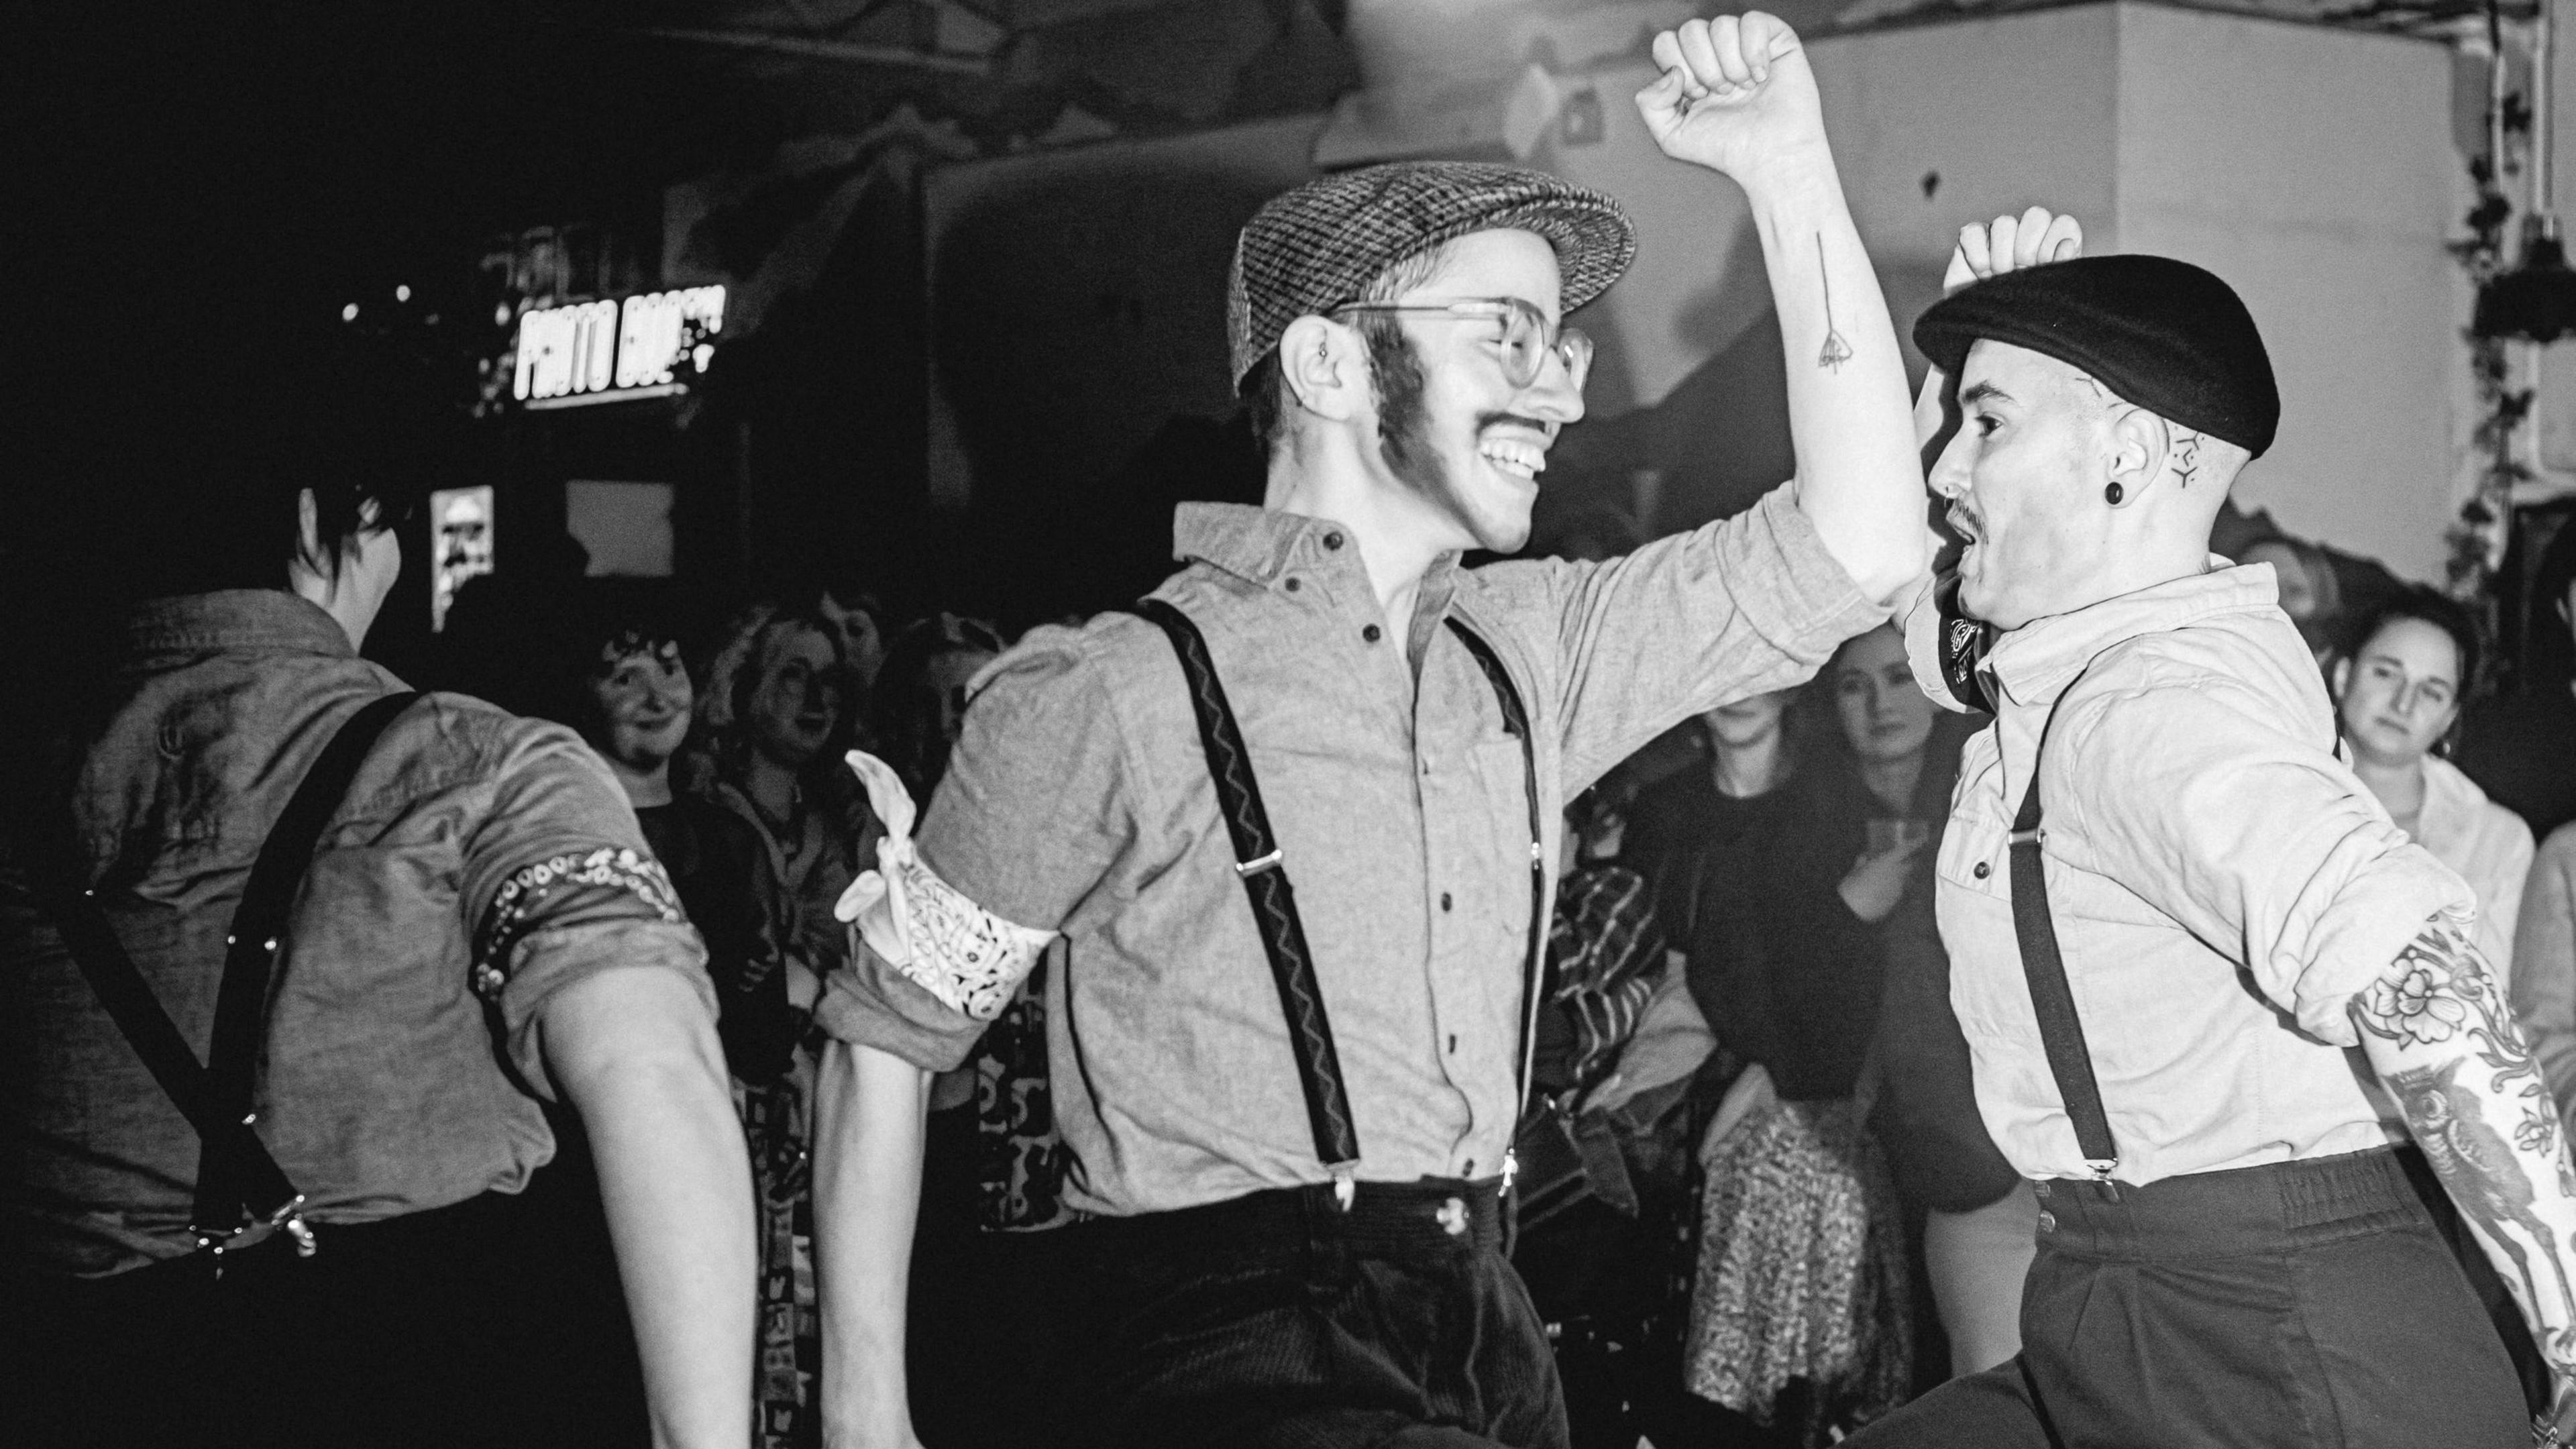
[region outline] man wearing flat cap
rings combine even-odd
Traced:
[[[1983,274],[1924,313],[1914,336],[1955,389],[1955,428],[1928,479],[1964,544],[1953,593],[1926,589],[1910,615],[1909,647],[1929,693],[1996,716],[1968,745],[1937,865],[1938,911],[1982,1114],[1999,1147],[2040,1194],[2038,1252],[2025,1284],[2019,1359],[1937,1390],[1858,1435],[1864,1446],[2506,1446],[2557,1441],[2576,1345],[2568,1269],[2576,1196],[2556,1113],[2473,938],[2469,887],[2400,831],[2341,759],[2322,680],[2262,565],[2236,567],[2207,553],[2211,524],[2236,472],[2271,445],[2280,407],[2262,338],[2234,291],[2203,269],[2152,255],[2062,259],[2081,247],[2070,221],[2038,211],[1966,232],[1959,271]],[[2515,1293],[2561,1386],[2551,1417],[2532,1425],[2514,1369],[2444,1234],[2445,1190]]]
[[[868,948],[824,1000],[826,1029],[934,1069],[954,1064],[1042,952],[1058,1124],[1077,1159],[1069,1194],[1100,1220],[1067,1230],[1086,1258],[1098,1353],[1071,1414],[1099,1444],[1564,1445],[1568,1429],[1547,1343],[1502,1249],[1509,1148],[1526,1087],[1537,965],[1565,801],[1682,716],[1807,678],[1841,640],[1872,625],[1924,565],[1923,509],[1898,349],[1831,165],[1808,61],[1785,25],[1760,14],[1690,23],[1653,44],[1665,74],[1638,102],[1665,151],[1735,178],[1760,228],[1785,336],[1799,477],[1745,515],[1601,564],[1521,560],[1462,570],[1462,552],[1521,548],[1551,443],[1581,416],[1590,345],[1563,320],[1622,273],[1635,242],[1613,200],[1540,173],[1486,164],[1412,162],[1329,176],[1268,202],[1242,231],[1228,287],[1233,374],[1270,450],[1264,506],[1184,505],[1174,523],[1178,572],[1133,613],[1034,632],[979,679],[945,780],[912,842],[904,804],[879,794],[894,837],[849,905]],[[827,1143],[818,1181],[828,1193],[867,1154]],[[841,1251],[826,1243],[821,1266],[829,1299]]]

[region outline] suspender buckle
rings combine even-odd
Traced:
[[[2044,825],[2027,830],[2014,830],[2007,833],[2008,845],[2015,847],[2031,844],[2044,844],[2046,832]]]
[[[1238,862],[1233,867],[1239,878],[1246,879],[1280,867],[1282,863],[1282,850],[1275,846],[1270,852],[1253,860]]]
[[[2084,1162],[2093,1175],[2093,1179],[2103,1187],[2106,1198],[2115,1202],[2121,1200],[2113,1176],[2118,1166],[2118,1159],[2088,1159]]]
[[[1329,1165],[1328,1170],[1332,1176],[1333,1191],[1338,1209],[1347,1214],[1354,1208],[1356,1194],[1356,1162],[1344,1162]]]

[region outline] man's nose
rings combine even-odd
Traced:
[[[1966,430],[1962,429],[1943,450],[1927,475],[1927,487],[1933,495],[1944,500],[1954,500],[1966,492],[1969,476],[1966,442]]]
[[[1560,350],[1551,347],[1539,375],[1521,395],[1515,409],[1561,425],[1580,420],[1585,412],[1581,384],[1573,375]]]

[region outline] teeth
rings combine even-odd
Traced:
[[[1479,454],[1501,469],[1529,479],[1545,469],[1546,463],[1544,451],[1534,445],[1510,439],[1488,439],[1480,445]]]

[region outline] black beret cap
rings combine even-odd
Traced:
[[[1956,379],[1972,344],[1981,338],[2009,343],[2059,359],[2085,372],[2122,399],[2177,423],[2244,447],[2259,457],[2274,440],[2281,405],[2267,351],[2247,308],[2227,284],[2204,269],[2166,257],[2111,254],[2027,267],[1975,282],[1930,307],[1914,325],[1914,341],[1930,360]]]
[[[1637,249],[1633,227],[1615,199],[1541,171],[1488,163],[1419,161],[1386,164],[1326,176],[1269,200],[1242,229],[1230,271],[1227,314],[1233,383],[1239,388],[1245,376],[1275,345],[1288,323],[1355,300],[1388,267],[1458,237],[1484,230],[1519,229],[1549,241],[1561,266],[1561,308],[1568,313],[1604,292],[1628,266]]]

